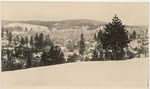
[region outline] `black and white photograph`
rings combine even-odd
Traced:
[[[148,68],[149,64],[149,2],[89,2],[85,2],[53,1],[2,1],[1,4],[1,76],[1,88],[4,89],[69,89],[148,89],[149,81],[149,72]]]

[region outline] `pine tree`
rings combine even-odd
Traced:
[[[26,33],[28,30],[26,26],[25,29]]]
[[[15,46],[16,44],[17,46],[17,41],[15,36],[13,40]]]
[[[84,36],[82,32],[81,36],[80,45],[79,54],[83,55],[85,50],[85,45]]]
[[[49,39],[47,37],[44,42],[44,46],[48,46],[48,43]]]
[[[95,49],[93,52],[92,59],[93,61],[97,61],[98,60],[97,57],[98,59],[98,55]]]
[[[39,43],[39,46],[40,48],[43,47],[44,41],[44,36],[42,32],[39,37],[39,41],[38,39]]]
[[[8,36],[9,44],[10,45],[12,41],[12,32],[10,31]]]
[[[33,40],[33,36],[31,36],[30,39],[30,44],[32,47],[34,43]]]
[[[27,35],[25,38],[25,44],[28,44],[29,42]]]
[[[49,46],[54,46],[54,43],[52,39],[50,39],[50,43],[51,45]]]
[[[39,40],[39,37],[37,32],[35,38],[36,41]]]
[[[39,48],[39,37],[38,33],[36,33],[35,40],[35,44],[36,48]]]
[[[47,57],[47,52],[46,54],[45,50],[41,56],[41,60],[44,65],[47,65],[48,64]]]
[[[16,35],[16,41],[19,42],[19,40],[20,40],[18,35]]]
[[[25,50],[24,54],[25,54],[26,59],[27,57],[26,66],[28,68],[32,67],[31,66],[31,64],[32,60],[31,62],[32,57],[32,53],[31,50]]]
[[[102,30],[99,30],[97,40],[98,44],[101,44],[101,39],[103,39],[103,34]]]
[[[104,29],[105,29],[105,30],[101,38],[100,39],[104,49],[110,48],[107,50],[112,50],[114,55],[114,59],[118,58],[117,57],[117,50],[121,49],[121,50],[126,47],[129,45],[127,44],[131,41],[128,39],[128,31],[126,30],[124,25],[122,25],[122,23],[120,19],[115,15],[115,17],[113,17],[112,22],[106,25]]]
[[[94,36],[94,40],[97,41],[97,36],[95,32]]]
[[[49,58],[52,60],[52,64],[55,59],[55,50],[53,45],[49,51]]]
[[[23,45],[25,44],[25,41],[23,37],[21,37],[21,39],[20,44]]]
[[[134,40],[135,38],[136,40],[136,31],[134,30],[132,34]]]
[[[10,31],[6,30],[6,35],[7,39],[9,36],[9,32]]]
[[[66,44],[67,50],[68,48],[70,52],[73,52],[75,48],[75,46],[73,42],[69,40]]]
[[[44,44],[43,42],[44,46],[53,46],[51,39],[50,39],[47,37],[44,42]]]

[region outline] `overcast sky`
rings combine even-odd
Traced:
[[[135,3],[129,2],[131,3],[119,2],[121,3],[114,2],[110,3],[112,2],[93,2],[95,3],[87,2],[66,2],[30,2],[25,2],[21,1],[23,2],[2,2],[2,20],[33,20],[52,21],[56,21],[74,19],[88,19],[102,21],[106,22],[110,22],[112,18],[115,14],[122,20],[123,24],[130,25],[148,25],[149,18],[148,13],[149,15],[148,8],[148,3]]]

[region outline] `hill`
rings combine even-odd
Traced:
[[[12,23],[19,23],[28,24],[35,25],[44,26],[48,28],[48,29],[52,29],[55,28],[59,30],[60,29],[64,29],[71,28],[75,29],[81,27],[88,27],[88,30],[93,30],[98,28],[102,26],[105,26],[108,22],[99,21],[95,20],[81,19],[75,19],[77,20],[72,20],[56,21],[40,21],[36,20],[26,21],[16,21],[2,20],[2,27]],[[124,25],[128,28],[148,28],[148,26],[144,26],[132,25]]]
[[[94,89],[92,88],[101,89],[99,88],[106,89],[148,89],[147,82],[148,84],[148,58],[136,58],[134,59],[122,61],[104,61],[84,62],[79,62],[64,64],[49,66],[42,67],[36,68],[32,68],[23,70],[19,70],[6,72],[2,72],[2,89],[13,89],[11,88],[19,89],[23,89],[22,86],[27,87],[24,89],[28,88],[33,89],[34,86],[34,89],[36,85],[37,89],[44,89],[41,87],[47,87],[46,89],[50,88],[55,89],[62,89],[62,87],[76,87],[72,89],[78,89],[82,87],[89,87],[86,89]],[[4,88],[3,84],[4,85],[6,86]],[[52,88],[53,87],[54,87],[56,88]]]
[[[78,19],[76,20],[71,20],[57,21],[14,21],[2,20],[2,26],[9,25],[7,24],[14,23],[23,23],[35,25],[45,26],[49,28],[50,29],[54,27],[58,28],[59,29],[63,29],[72,27],[77,28],[75,27],[89,26],[89,29],[93,29],[97,28],[101,26],[103,26],[107,23],[105,22],[93,20],[82,19]]]

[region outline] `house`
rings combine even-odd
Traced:
[[[13,53],[14,55],[15,51],[14,47],[10,47],[2,46],[3,53],[6,54],[7,54],[8,49],[11,53]]]
[[[5,50],[14,50],[14,47],[9,47],[3,46],[2,49]]]
[[[62,52],[67,52],[69,50],[65,47],[62,46],[60,47]]]
[[[72,52],[75,54],[79,55],[79,51],[80,50],[76,49]]]
[[[74,53],[72,52],[62,52],[64,53],[64,58],[67,60],[71,55],[72,57]]]
[[[36,60],[41,60],[41,59],[43,52],[36,52],[38,53],[33,53],[32,56],[33,59]]]

